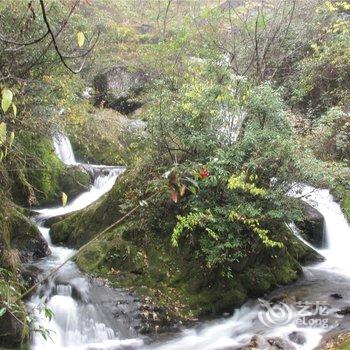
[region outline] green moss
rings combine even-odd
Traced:
[[[335,173],[336,173],[331,190],[336,199],[339,200],[342,209],[346,217],[350,222],[350,167],[341,165],[337,163]]]
[[[343,209],[346,216],[347,216],[348,220],[350,220],[350,191],[344,195],[344,196],[341,202],[341,205]]]
[[[15,172],[11,173],[13,182],[12,191],[13,199],[18,203],[24,205],[33,204],[35,201],[33,197],[42,205],[51,202],[58,197],[60,190],[60,185],[59,180],[63,169],[63,165],[56,155],[51,138],[45,138],[24,132],[20,132],[15,143],[21,151],[26,162],[26,166],[22,166]]]
[[[73,199],[81,193],[88,190],[91,183],[91,177],[89,173],[79,166],[72,166],[70,167],[65,167],[62,172],[60,176],[59,181],[60,190],[67,194],[69,200]]]
[[[350,341],[347,341],[347,342],[339,347],[339,350],[350,350]]]

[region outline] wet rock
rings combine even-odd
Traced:
[[[252,337],[248,345],[247,345],[243,347],[239,349],[241,350],[253,350],[264,349],[266,345],[266,343],[264,339],[261,337],[256,335]]]
[[[333,293],[335,294],[331,294],[330,297],[332,297],[332,298],[337,300],[342,299],[343,299],[342,295],[338,293]]]
[[[288,341],[278,337],[274,338],[271,338],[267,340],[268,346],[266,349],[273,350],[296,350],[296,347],[293,345]]]
[[[7,312],[1,317],[0,328],[0,348],[4,348],[19,349],[21,346],[22,340],[23,326],[20,321]]]
[[[335,313],[339,314],[337,315],[349,316],[350,314],[350,306],[346,307],[345,307]]]
[[[45,220],[44,225],[45,227],[49,228],[53,225],[59,222],[64,220],[69,217],[72,213],[68,213],[63,215],[57,216],[52,217]]]
[[[144,86],[147,80],[147,75],[140,70],[133,70],[128,67],[120,65],[98,75],[94,79],[94,86],[96,93],[96,104],[111,108],[125,114],[130,113],[141,107],[142,102],[137,98]]]
[[[294,331],[288,335],[289,340],[290,340],[294,343],[298,344],[299,345],[304,345],[302,344],[306,343],[306,338],[304,334],[302,332]]]
[[[302,209],[304,217],[303,220],[296,222],[297,227],[304,232],[308,241],[316,247],[321,248],[324,242],[324,226],[325,224],[323,215],[317,210],[308,204],[302,201]]]
[[[78,165],[76,166],[70,166],[65,168],[60,177],[59,181],[61,190],[66,193],[69,201],[74,199],[80,194],[85,191],[87,191],[92,183],[92,178],[88,172],[87,172],[83,166]]]
[[[294,295],[290,295],[283,293],[284,294],[279,294],[272,297],[269,300],[272,305],[282,303],[288,304],[292,304],[296,302],[296,298]]]
[[[324,337],[325,338],[322,342],[317,348],[317,350],[321,350],[340,349],[347,349],[350,344],[350,333],[348,330],[344,330],[346,331],[332,333],[332,332]]]
[[[24,269],[21,273],[24,283],[25,284],[27,288],[31,288],[34,285],[39,281],[39,278],[38,277],[41,272],[40,269],[33,266],[28,266],[28,267]]]
[[[22,262],[27,262],[31,260],[35,260],[46,256],[50,254],[50,250],[47,243],[41,233],[33,222],[19,211],[14,210],[9,213],[7,220],[9,224],[9,229],[11,240],[11,248],[18,250],[20,258]]]

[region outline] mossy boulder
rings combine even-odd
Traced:
[[[157,206],[158,213],[151,217],[143,208],[121,225],[109,231],[102,237],[91,245],[76,259],[80,268],[96,276],[107,278],[114,287],[130,288],[142,296],[152,298],[159,307],[170,318],[186,319],[230,311],[239,306],[250,297],[260,296],[278,285],[291,283],[297,279],[302,272],[301,263],[318,261],[318,254],[295,237],[284,225],[275,229],[283,239],[284,248],[279,250],[265,247],[261,245],[259,253],[252,255],[242,263],[232,266],[231,276],[223,276],[220,271],[214,269],[210,271],[202,264],[198,256],[190,245],[183,246],[180,251],[171,245],[171,233],[177,218],[164,206]],[[77,248],[88,242],[104,229],[124,215],[126,210],[123,206],[129,187],[127,171],[118,181],[109,194],[98,202],[52,226],[51,235],[55,243],[62,243]],[[162,220],[166,216],[166,221]]]
[[[142,103],[138,97],[141,91],[142,91],[147,80],[146,74],[140,70],[134,70],[131,68],[123,65],[119,65],[107,71],[99,74],[94,79],[94,85],[96,93],[96,104],[100,105],[103,104],[107,107],[114,109],[122,113],[130,113],[141,107]]]
[[[8,173],[12,181],[11,192],[13,199],[16,203],[24,206],[33,205],[41,205],[49,204],[58,197],[60,190],[60,185],[59,180],[64,167],[55,153],[52,139],[48,136],[47,138],[22,131],[18,135],[16,139],[16,144],[19,150],[21,150],[23,157],[26,162],[25,166],[18,164],[16,166],[16,171]]]
[[[128,164],[135,155],[135,149],[139,147],[136,141],[140,141],[140,133],[145,125],[138,119],[143,117],[140,115],[136,115],[129,118],[112,109],[106,108],[101,109],[97,108],[92,108],[89,113],[83,116],[79,125],[74,125],[71,129],[69,134],[71,142],[77,158],[93,164],[120,165]]]
[[[75,198],[80,194],[85,191],[87,191],[92,183],[92,178],[90,174],[85,170],[83,166],[78,165],[76,166],[71,166],[64,168],[60,176],[59,183],[61,191],[65,192],[68,196],[68,200],[71,200]]]
[[[47,256],[50,252],[48,245],[41,233],[33,222],[18,210],[14,207],[8,206],[5,213],[2,213],[0,217],[1,237],[4,250],[15,252],[17,251],[22,262],[38,259]],[[3,252],[3,257],[6,256]]]

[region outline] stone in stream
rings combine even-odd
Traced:
[[[83,165],[74,165],[72,166],[67,166],[63,171],[59,181],[61,190],[66,193],[69,201],[73,200],[80,194],[85,191],[87,191],[92,183],[92,177],[84,167]]]
[[[294,331],[288,335],[289,340],[290,340],[294,343],[299,344],[297,345],[302,345],[306,343],[306,338],[304,334],[302,332]]]
[[[254,336],[253,336],[248,344],[240,349],[241,350],[252,350],[265,349],[266,343],[266,341],[261,337],[257,335],[256,335]]]
[[[314,208],[310,205],[302,201],[301,206],[302,204],[303,219],[296,222],[296,225],[306,236],[307,241],[313,245],[318,248],[322,247],[324,243],[324,229],[325,221],[323,216],[318,210]]]
[[[46,241],[34,223],[28,218],[19,211],[13,208],[8,210],[7,217],[7,224],[9,229],[11,240],[11,247],[12,251],[17,250],[21,261],[26,262],[37,259],[42,258],[50,254],[50,250]]]
[[[332,297],[332,298],[337,300],[342,299],[343,299],[342,295],[338,293],[333,293],[335,294],[331,294],[330,297]]]
[[[282,339],[282,338],[277,337],[275,338],[271,338],[267,340],[267,343],[270,345],[264,348],[264,349],[273,350],[296,350],[296,347],[293,345],[287,340]]]
[[[350,315],[350,306],[346,307],[345,307],[335,313],[339,314],[337,315],[348,316]]]

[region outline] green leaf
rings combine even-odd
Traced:
[[[0,317],[1,317],[5,314],[7,309],[5,308],[1,308],[0,311]]]
[[[17,108],[15,104],[13,103],[12,102],[12,107],[14,116],[16,117],[17,115]]]
[[[13,94],[9,89],[5,88],[2,92],[2,97],[1,106],[4,112],[6,113],[10,106],[11,106],[13,97]]]
[[[0,147],[6,140],[7,128],[6,123],[2,122],[1,124],[0,122]]]
[[[0,162],[3,160],[4,156],[4,155],[3,151],[0,151]]]
[[[82,47],[84,45],[85,41],[85,36],[83,32],[78,32],[77,36],[77,40],[79,47]]]
[[[64,208],[67,204],[68,198],[68,197],[66,193],[62,192],[62,196],[61,200],[62,198],[62,204]]]
[[[8,143],[9,147],[11,147],[13,143],[15,137],[15,133],[12,131],[9,135]]]

